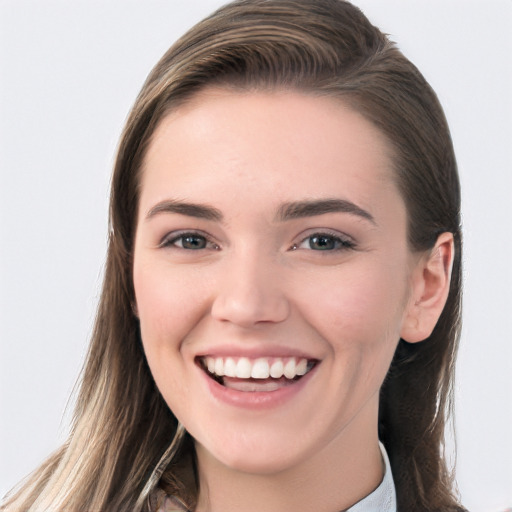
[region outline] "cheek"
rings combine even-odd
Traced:
[[[318,293],[313,301],[315,308],[310,309],[308,320],[328,343],[332,356],[331,381],[342,397],[344,390],[351,390],[346,399],[347,408],[355,410],[372,396],[376,396],[387,373],[399,340],[407,288],[403,271],[386,273],[379,270],[367,268],[357,272],[355,268],[338,285],[325,287]],[[398,286],[401,281],[404,285]]]
[[[147,360],[158,387],[163,391],[166,387],[180,385],[175,383],[171,385],[169,380],[178,380],[182,377],[185,340],[189,339],[191,332],[200,332],[198,327],[209,310],[206,299],[208,295],[205,286],[181,269],[173,269],[168,266],[153,262],[149,265],[134,265],[134,284],[142,341]]]
[[[154,380],[164,399],[173,412],[183,414],[189,407],[180,397],[187,397],[187,366],[183,364],[186,357],[182,349],[184,340],[199,322],[204,313],[201,299],[204,295],[204,289],[191,282],[190,276],[153,261],[144,265],[140,261],[135,263],[133,276],[136,301],[143,347]]]
[[[137,308],[141,327],[142,340],[146,351],[156,348],[163,350],[179,347],[181,342],[193,326],[197,324],[207,311],[205,286],[200,284],[185,272],[178,272],[169,266],[154,263],[150,265],[139,264],[134,266],[134,285]]]
[[[354,350],[363,352],[372,349],[381,350],[383,344],[393,346],[398,341],[407,295],[406,278],[404,272],[397,267],[393,268],[374,265],[351,266],[350,271],[341,269],[339,273],[328,280],[315,280],[315,283],[303,284],[303,288],[312,290],[307,301],[310,306],[305,306],[306,296],[303,302],[306,319],[330,341],[334,349]]]

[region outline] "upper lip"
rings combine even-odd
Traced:
[[[290,357],[303,358],[310,360],[319,360],[322,358],[294,347],[270,345],[255,347],[236,345],[221,345],[195,352],[195,358],[209,357],[234,357],[238,358],[243,357],[253,359],[269,357],[282,358]]]

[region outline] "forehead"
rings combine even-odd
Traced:
[[[279,202],[295,200],[297,196],[317,198],[332,195],[351,195],[354,200],[367,205],[377,200],[380,191],[388,190],[397,195],[393,177],[391,148],[383,134],[357,112],[337,98],[316,96],[290,91],[264,91],[238,92],[217,88],[211,88],[201,92],[162,119],[153,136],[144,161],[141,178],[141,212],[151,206],[150,202],[165,199],[166,193],[183,199],[192,198],[211,202],[216,193],[236,193],[247,205],[254,201],[267,203],[272,200]]]

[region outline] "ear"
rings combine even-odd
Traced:
[[[449,293],[454,253],[453,233],[445,232],[439,236],[433,249],[422,256],[416,264],[412,276],[412,291],[401,332],[401,338],[408,342],[413,343],[422,341],[430,336],[443,310]]]
[[[135,300],[134,300],[132,301],[131,302],[131,306],[132,312],[137,319],[139,319],[138,308],[137,304]]]

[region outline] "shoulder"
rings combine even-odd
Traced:
[[[181,501],[174,497],[165,493],[162,489],[157,488],[152,491],[149,499],[150,503],[150,512],[189,512],[188,510]]]

